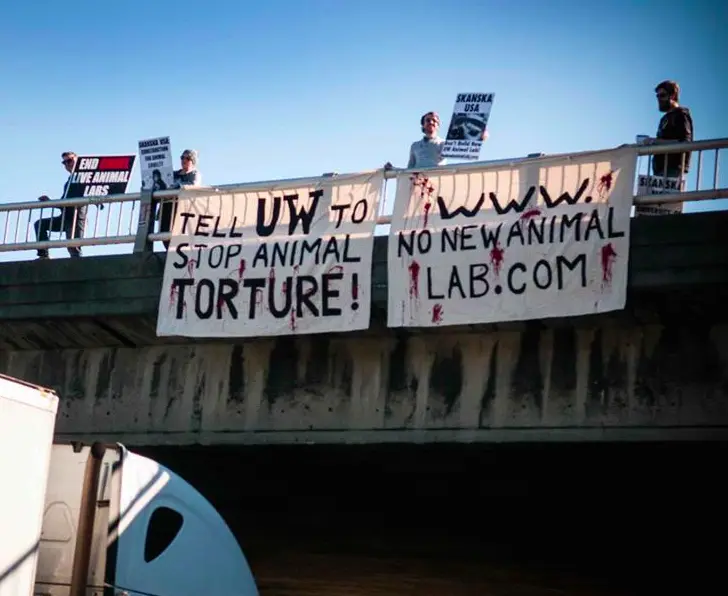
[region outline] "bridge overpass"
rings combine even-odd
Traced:
[[[63,438],[117,440],[134,445],[443,442],[490,442],[725,439],[728,428],[728,271],[727,212],[632,218],[627,308],[609,314],[427,330],[386,328],[387,249],[385,236],[375,239],[372,275],[372,325],[368,330],[352,333],[238,340],[157,337],[154,333],[166,253],[152,252],[150,240],[168,238],[140,224],[132,254],[0,264],[0,371],[55,388],[64,397],[57,430]],[[728,196],[718,182],[716,165],[713,187],[675,194],[676,201]],[[80,242],[110,244],[130,239],[118,232]],[[125,195],[110,201],[144,203],[151,196]],[[28,240],[4,244],[8,251],[36,247]],[[57,240],[50,246],[65,246],[69,241]],[[18,212],[36,206],[16,205]],[[654,200],[637,196],[635,202]]]
[[[372,324],[368,330],[336,334],[235,340],[158,337],[155,329],[166,256],[149,245],[168,236],[150,231],[144,209],[152,197],[132,194],[109,199],[108,209],[91,216],[85,247],[119,246],[123,254],[43,261],[18,260],[39,246],[23,232],[35,204],[0,205],[1,252],[16,259],[0,263],[0,371],[54,387],[63,398],[57,427],[62,439],[117,439],[170,466],[204,493],[228,521],[250,562],[262,594],[449,594],[453,596],[490,593],[652,594],[659,585],[685,580],[688,593],[698,591],[712,554],[705,537],[723,512],[726,493],[720,474],[728,425],[728,241],[728,212],[632,218],[627,308],[607,314],[421,330],[387,328],[387,245],[384,237],[375,239],[372,273]],[[727,197],[728,185],[716,182],[696,185],[675,200]],[[53,240],[45,246],[60,249],[79,240]]]

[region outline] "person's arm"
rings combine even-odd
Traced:
[[[673,123],[676,130],[678,138],[670,139],[647,137],[642,143],[646,145],[669,144],[679,142],[691,142],[693,138],[693,126],[691,117],[681,110],[675,114],[675,119]]]
[[[183,183],[178,185],[178,189],[185,189],[197,187],[202,185],[202,178],[201,173],[196,169],[192,174],[192,181]]]
[[[411,169],[411,168],[415,167],[416,161],[416,159],[414,149],[414,144],[413,144],[410,149],[409,159],[408,162],[407,169]]]
[[[202,184],[202,178],[201,174],[199,170],[194,170],[192,174],[192,180],[188,182],[187,182],[183,185],[187,187],[194,186],[201,186]]]

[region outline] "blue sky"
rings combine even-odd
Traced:
[[[434,108],[447,122],[457,91],[493,91],[496,96],[482,159],[605,148],[632,141],[637,133],[654,134],[659,117],[652,87],[663,78],[675,78],[683,88],[681,102],[694,112],[696,138],[728,137],[727,94],[728,6],[706,1],[476,1],[471,2],[302,0],[253,3],[238,1],[173,2],[129,0],[121,3],[80,0],[72,3],[43,2],[13,3],[0,20],[0,124],[2,176],[0,203],[34,199],[42,193],[56,198],[65,180],[59,153],[67,149],[86,154],[136,152],[138,139],[170,134],[176,156],[184,148],[197,148],[206,185],[373,169],[388,160],[404,167],[409,144],[419,136],[418,119],[423,112]],[[689,206],[689,210],[728,206],[723,202]],[[138,170],[131,186],[139,186]]]

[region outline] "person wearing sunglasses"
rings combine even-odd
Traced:
[[[659,110],[663,113],[658,126],[657,137],[647,137],[643,142],[647,144],[658,144],[682,142],[691,142],[693,138],[693,122],[690,110],[679,104],[680,87],[676,81],[664,80],[655,87],[655,92]],[[680,177],[688,173],[690,162],[690,152],[681,153],[659,154],[653,156],[652,160],[653,172],[655,176],[674,178]]]
[[[37,241],[49,241],[49,232],[65,232],[67,239],[83,237],[87,211],[87,205],[83,205],[76,207],[62,207],[60,215],[42,218],[33,223]],[[69,174],[63,190],[62,198],[65,198],[72,176],[76,162],[78,158],[75,152],[68,151],[63,153],[61,163]],[[81,257],[81,248],[69,246],[68,251],[71,257]],[[38,259],[47,259],[49,255],[47,249],[38,249]],[[37,198],[43,202],[52,200],[47,196],[43,195]]]
[[[174,180],[173,188],[182,188],[186,186],[200,186],[202,177],[197,167],[197,161],[198,155],[196,150],[185,149],[180,157],[181,163],[181,168],[173,173]]]

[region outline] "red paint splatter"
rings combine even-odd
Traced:
[[[420,266],[417,261],[412,261],[408,268],[410,275],[410,288],[409,290],[410,296],[419,297],[419,280]]]
[[[295,265],[293,269],[294,271],[294,273],[298,274],[299,272],[300,265]]]
[[[421,200],[427,198],[426,202],[423,207],[424,213],[424,217],[423,228],[428,226],[429,213],[432,206],[431,198],[435,190],[428,177],[418,174],[414,174],[410,179],[414,188],[419,188],[419,197]]]
[[[611,190],[613,183],[614,170],[610,170],[609,172],[600,177],[597,189],[599,193],[600,197],[602,197]]]
[[[537,208],[532,208],[534,209],[530,209],[523,213],[520,217],[521,220],[528,220],[536,217],[540,215],[541,215],[541,210]]]
[[[222,296],[223,295],[220,295],[217,300],[217,307],[221,312],[224,305],[225,301]]]
[[[612,276],[612,266],[617,256],[618,256],[612,244],[609,243],[601,248],[602,283],[607,285],[611,284]]]
[[[263,307],[263,291],[259,288],[257,288],[255,292],[255,303],[256,307],[260,306]]]
[[[242,279],[243,276],[246,268],[246,261],[245,259],[241,259],[238,269],[238,279]]]
[[[171,307],[174,303],[177,296],[177,287],[174,283],[170,285],[170,290],[169,297],[170,305]]]
[[[334,273],[343,273],[343,266],[339,265],[335,265],[331,267],[327,270],[327,274]]]
[[[292,332],[296,330],[296,320],[295,309],[293,306],[290,311],[290,321],[289,325]]]
[[[502,249],[498,243],[490,250],[490,261],[492,265],[496,275],[499,275],[502,265],[504,257],[504,249]]]
[[[271,282],[275,280],[275,269],[273,268],[271,268],[269,272],[269,279]]]
[[[433,306],[432,311],[432,323],[438,323],[442,322],[443,308],[441,304],[438,303]]]
[[[287,283],[285,280],[282,284],[281,290],[281,294],[285,295],[285,294],[287,290]]]
[[[187,271],[189,276],[191,277],[193,273],[194,268],[197,263],[198,262],[194,259],[190,259],[188,262],[187,267]]]

